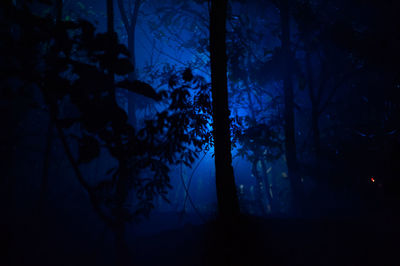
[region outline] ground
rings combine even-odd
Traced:
[[[221,225],[214,221],[196,225],[191,219],[182,220],[174,213],[156,214],[147,224],[131,226],[127,232],[129,255],[128,265],[222,265],[226,262],[223,254],[230,254],[230,265],[400,265],[400,260],[397,254],[400,240],[399,219],[387,216],[384,220],[381,216],[377,217],[322,219],[258,218],[249,216],[242,217],[233,237],[230,241],[232,250],[226,250],[227,245],[223,240]],[[80,227],[76,224],[67,221],[63,223],[55,220],[44,227],[30,224],[9,225],[2,238],[6,243],[2,265],[115,265],[115,253],[112,233],[105,227],[91,228]]]

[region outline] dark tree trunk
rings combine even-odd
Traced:
[[[125,230],[124,209],[124,205],[126,201],[128,193],[128,166],[124,158],[119,158],[119,169],[120,173],[117,181],[116,190],[116,197],[118,206],[116,216],[116,221],[113,229],[115,237],[116,251],[117,261],[117,265],[120,266],[126,265],[127,261],[127,249],[125,239]],[[107,29],[110,39],[110,44],[115,37],[114,26],[114,13],[113,0],[107,0]],[[113,72],[109,72],[110,78],[112,83],[111,92],[112,96],[115,97],[115,93],[114,82],[115,78]],[[113,51],[109,50],[110,56],[112,56]]]
[[[139,9],[141,4],[141,0],[135,0],[134,12],[133,13],[131,17],[131,22],[128,28],[127,35],[128,33],[128,49],[130,53],[130,57],[132,66],[133,66],[133,70],[129,77],[130,80],[134,80],[137,79],[136,64],[136,53],[135,49],[136,31],[137,17],[138,19]],[[128,113],[129,121],[135,128],[137,123],[135,97],[130,93],[129,92],[127,96],[128,102]]]
[[[133,70],[131,74],[130,73],[128,79],[133,80],[137,79],[136,62],[135,42],[136,38],[136,26],[140,7],[142,3],[142,0],[135,0],[134,5],[134,9],[132,13],[133,14],[129,14],[125,8],[123,0],[118,0],[118,5],[122,20],[127,34],[128,40],[128,50],[130,53],[130,60],[133,67]],[[137,122],[136,113],[136,107],[134,95],[127,93],[128,105],[128,114],[129,122],[135,127]],[[128,15],[130,16],[128,20]]]
[[[258,166],[257,165],[259,160],[256,159],[252,164],[252,173],[256,179],[255,194],[256,199],[256,203],[258,206],[259,211],[260,209],[261,214],[265,215],[266,213],[266,209],[264,203],[264,198],[263,196],[264,192],[261,188],[261,186],[264,182],[263,177],[263,173],[258,170]]]
[[[130,29],[128,33],[130,36],[131,43],[129,45],[129,39],[128,42],[129,50],[131,54],[131,62],[134,68],[133,74],[133,78],[136,78],[137,73],[136,72],[136,56],[135,49],[136,29],[137,21],[142,0],[135,0],[134,8],[133,13],[131,17],[131,22]]]
[[[269,207],[270,207],[269,211],[271,212],[273,211],[277,211],[277,210],[274,198],[273,197],[272,190],[273,186],[272,182],[269,182],[268,178],[267,167],[266,163],[264,159],[262,159],[261,162],[261,169],[263,174],[264,180],[264,187],[268,202],[269,202]]]
[[[135,28],[130,28],[128,32],[127,31],[128,37],[128,48],[130,55],[130,61],[132,65],[134,70],[129,74],[129,78],[130,80],[134,80],[137,78],[136,75],[136,68],[135,49]]]
[[[312,126],[313,138],[313,142],[314,150],[316,158],[316,162],[318,162],[320,158],[320,136],[319,121],[319,117],[320,115],[318,111],[316,106],[313,106],[312,109]]]
[[[285,131],[285,145],[287,165],[289,178],[291,182],[291,187],[293,195],[293,205],[295,213],[300,211],[300,210],[302,195],[301,182],[297,173],[297,159],[296,152],[295,129],[294,104],[294,97],[292,75],[290,39],[290,28],[289,5],[289,0],[282,0],[280,8],[280,14],[282,33],[281,41],[282,45],[284,66],[284,77],[283,81],[285,110],[284,109]]]
[[[106,0],[107,8],[107,33],[109,37],[108,57],[110,61],[111,59],[112,61],[114,50],[113,52],[113,47],[112,45],[114,37],[115,39],[114,24],[114,11],[113,0]],[[113,84],[114,84],[115,77],[113,72],[109,70],[108,74],[109,78],[110,86],[109,90],[111,95],[111,97],[115,98],[115,93]]]
[[[272,186],[269,181],[266,172],[266,168],[265,161],[262,157],[262,151],[257,153],[258,154],[253,165],[253,175],[255,175],[258,184],[256,187],[259,191],[258,195],[259,199],[258,199],[260,207],[263,213],[267,212],[264,207],[263,193],[266,193],[266,196],[269,203],[270,208],[268,211],[274,210],[273,205],[273,200],[269,189],[273,187]],[[248,76],[245,81],[246,90],[249,101],[249,106],[251,118],[254,121],[256,121],[256,112],[254,108],[253,101],[252,102],[250,87],[248,83]],[[258,172],[257,166],[258,160],[261,164],[261,173]],[[264,191],[261,190],[259,183],[262,183],[264,187]]]
[[[143,0],[135,0],[134,5],[134,9],[131,15],[126,9],[124,5],[123,0],[118,0],[117,2],[121,16],[122,21],[127,34],[128,40],[128,50],[130,53],[130,60],[132,64],[134,69],[130,75],[129,78],[133,80],[137,78],[136,67],[136,63],[135,42],[136,26],[140,8],[141,5]]]
[[[49,121],[46,139],[46,144],[43,162],[42,177],[39,205],[38,208],[38,212],[39,218],[43,213],[43,212],[46,202],[48,191],[48,180],[50,163],[51,155],[51,149],[53,141],[53,134],[54,126],[53,122],[50,118]]]
[[[0,179],[0,206],[2,209],[2,219],[4,224],[11,223],[17,211],[15,207],[15,189],[19,181],[13,170],[19,165],[15,155],[17,151],[18,137],[17,137],[19,118],[16,114],[17,105],[14,105],[12,101],[0,101],[0,119],[5,130],[1,130],[0,135],[0,169],[2,169],[2,176]]]
[[[127,265],[128,261],[128,253],[126,240],[125,235],[126,228],[124,210],[125,212],[125,204],[127,200],[128,196],[129,176],[128,162],[122,158],[118,160],[119,162],[119,169],[120,173],[118,179],[116,187],[116,201],[117,205],[116,220],[116,224],[113,229],[115,236],[115,243],[117,262],[117,266]]]
[[[216,175],[216,184],[219,214],[224,219],[231,219],[239,214],[239,205],[237,196],[232,163],[229,114],[228,101],[227,78],[227,66],[226,43],[226,30],[227,0],[211,0],[210,25],[210,48],[211,70],[212,92],[213,124],[214,147]]]
[[[136,68],[135,49],[135,26],[133,29],[132,27],[128,33],[128,49],[130,53],[130,58],[132,66],[133,64],[134,69],[132,73],[131,74],[130,73],[128,79],[133,80],[137,79],[136,74]],[[136,109],[135,98],[133,94],[128,92],[126,95],[128,102],[128,115],[129,123],[134,126],[135,128],[137,123],[136,114]]]
[[[315,92],[313,75],[312,74],[312,67],[310,51],[306,51],[306,64],[307,80],[309,92],[309,96],[311,101],[312,108],[311,113],[311,121],[313,140],[313,147],[315,155],[315,161],[318,167],[319,156],[320,154],[320,142],[319,119],[320,114],[319,111],[319,101],[320,101],[319,97],[320,93]]]
[[[56,14],[55,12],[56,21],[58,22],[62,20],[63,8],[63,0],[56,0],[55,8]]]
[[[107,30],[110,35],[112,35],[114,32],[114,11],[113,0],[107,0]]]
[[[37,213],[39,217],[43,214],[43,210],[45,205],[48,192],[48,180],[49,170],[51,155],[51,149],[53,141],[53,135],[54,125],[53,121],[50,117],[49,120],[46,138],[46,143],[43,161],[42,176],[40,192],[40,196]],[[63,1],[61,0],[56,0],[54,7],[54,16],[56,24],[62,21]]]

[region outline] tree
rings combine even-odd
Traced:
[[[127,9],[124,3],[124,0],[117,0],[118,6],[121,16],[122,20],[128,39],[127,45],[130,56],[130,60],[133,67],[133,71],[129,75],[129,79],[132,80],[137,79],[136,56],[135,46],[136,44],[136,27],[140,8],[144,1],[145,0],[129,0],[128,5],[129,9]],[[137,121],[136,116],[136,105],[135,103],[136,99],[129,94],[127,94],[128,104],[128,110],[129,118],[132,124],[136,125]]]
[[[240,121],[239,146],[236,153],[247,160],[252,164],[251,171],[252,175],[256,180],[255,191],[258,208],[261,214],[277,211],[276,199],[273,194],[273,189],[276,198],[278,190],[273,181],[270,172],[272,168],[268,167],[276,162],[282,156],[281,145],[284,139],[281,134],[283,127],[282,118],[280,114],[281,87],[277,90],[271,85],[282,77],[281,71],[277,70],[279,65],[272,55],[273,47],[279,47],[279,44],[261,34],[273,20],[263,21],[262,18],[269,9],[256,3],[246,2],[235,8],[242,13],[230,15],[229,21],[228,42],[229,60],[228,64],[230,88],[230,106],[237,113],[236,107],[239,111],[247,110],[246,115],[234,119]]]
[[[53,143],[54,133],[54,124],[52,120],[53,119],[49,119],[46,140],[46,146],[44,156],[42,172],[41,192],[39,205],[38,208],[38,214],[40,215],[42,214],[48,191],[48,181],[50,161],[51,152],[51,148]],[[61,0],[57,0],[54,5],[56,25],[60,23],[62,19],[63,9],[63,3]]]
[[[210,21],[210,49],[211,71],[212,93],[213,126],[214,146],[215,157],[216,179],[217,194],[219,213],[223,219],[232,219],[239,214],[239,205],[237,195],[232,164],[229,111],[228,102],[227,73],[226,36],[227,0],[211,0]]]
[[[128,38],[128,42],[127,46],[130,54],[130,59],[134,69],[130,75],[130,79],[135,79],[137,74],[136,71],[136,63],[135,44],[136,26],[140,8],[144,1],[145,0],[129,0],[128,5],[129,9],[127,10],[123,0],[117,0],[118,7],[120,12],[123,24]]]
[[[199,149],[204,143],[201,132],[206,132],[207,119],[195,109],[195,105],[189,103],[188,88],[197,82],[188,69],[182,78],[186,83],[179,88],[159,94],[150,85],[137,80],[122,79],[132,70],[126,47],[119,44],[113,29],[113,12],[109,8],[109,25],[107,33],[95,33],[95,27],[87,21],[56,21],[50,16],[43,17],[33,14],[28,7],[17,8],[11,3],[3,1],[1,5],[7,12],[7,16],[1,18],[4,23],[6,42],[2,44],[2,56],[7,64],[1,65],[8,74],[1,81],[10,93],[21,90],[41,94],[40,99],[35,101],[36,105],[45,106],[48,112],[77,180],[86,193],[95,211],[104,223],[115,232],[117,240],[117,249],[120,255],[120,264],[124,263],[124,248],[123,241],[125,224],[148,214],[154,208],[153,201],[159,196],[167,200],[165,196],[170,185],[169,170],[171,165],[183,163],[189,165],[193,162],[197,155],[193,148]],[[156,101],[163,99],[166,104],[166,108],[145,121],[145,126],[139,130],[132,127],[127,121],[127,115],[117,104],[115,94],[116,88],[125,89]],[[81,164],[86,164],[101,156],[103,149],[118,163],[106,173],[106,179],[94,184],[87,181],[81,169]],[[13,80],[21,81],[13,85]],[[16,29],[22,34],[15,34]],[[133,195],[128,202],[128,195]],[[109,7],[112,1],[107,0]]]
[[[324,21],[327,12],[323,3],[314,2],[312,5],[309,1],[298,2],[294,18],[297,24],[298,36],[298,45],[305,55],[303,59],[298,59],[298,61],[304,60],[304,64],[298,63],[298,65],[304,65],[303,70],[298,67],[297,74],[300,78],[304,78],[311,104],[311,125],[313,149],[316,159],[316,168],[319,167],[319,160],[323,154],[321,154],[321,143],[320,122],[322,114],[326,111],[338,92],[339,89],[354,78],[361,68],[360,64],[350,56],[349,51],[340,47],[333,45],[338,41],[334,31],[340,22],[334,20],[334,17],[330,18],[329,24]],[[351,34],[353,30],[350,25],[341,24],[341,31]]]
[[[283,87],[284,93],[284,100],[285,106],[284,115],[285,123],[284,127],[285,133],[285,148],[288,171],[289,178],[290,178],[293,197],[293,206],[296,211],[302,211],[298,208],[301,206],[302,192],[302,185],[297,171],[298,167],[296,150],[295,129],[294,102],[293,81],[292,77],[293,73],[292,58],[292,52],[290,46],[290,10],[289,0],[282,0],[279,5],[281,25],[281,33],[282,57],[284,69]]]

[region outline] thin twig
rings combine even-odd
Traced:
[[[193,176],[194,176],[194,174],[201,163],[205,157],[208,153],[208,149],[204,154],[203,156],[199,161],[193,170],[191,176],[190,176],[187,188],[189,190]],[[186,204],[188,197],[189,194],[187,192],[184,200],[183,208],[183,212],[185,210]]]
[[[200,217],[200,219],[204,222],[206,221],[197,208],[194,204],[191,197],[190,198],[189,192],[186,185],[184,179],[183,180],[182,166],[182,162],[180,165],[180,175],[181,181],[185,191],[187,197],[196,214]]]

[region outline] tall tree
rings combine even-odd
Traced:
[[[127,45],[130,53],[130,59],[132,66],[133,64],[134,69],[130,75],[131,79],[136,79],[136,65],[135,46],[136,26],[140,8],[144,1],[145,0],[132,0],[128,1],[128,6],[132,8],[126,9],[123,0],[118,0],[117,2],[118,6],[121,16],[123,24],[127,34],[128,41]]]
[[[133,67],[133,71],[129,75],[129,79],[133,80],[137,79],[136,62],[135,40],[136,32],[136,26],[140,8],[144,1],[145,0],[128,0],[128,10],[126,7],[123,0],[118,0],[117,2],[118,6],[121,16],[124,27],[126,31],[128,40],[127,44],[128,50],[130,54],[130,60]],[[131,97],[130,98],[131,94],[127,94],[128,101],[128,114],[129,120],[134,127],[136,124],[136,110],[135,99]]]
[[[46,201],[48,190],[48,182],[49,172],[51,153],[51,149],[53,145],[54,132],[54,124],[51,118],[49,117],[48,127],[47,131],[46,140],[46,146],[44,154],[43,166],[42,170],[42,174],[41,191],[39,204],[38,209],[38,214],[41,215]],[[62,19],[63,9],[63,0],[56,0],[54,7],[54,15],[57,27],[59,26]]]
[[[127,259],[127,249],[125,241],[125,228],[124,209],[124,205],[128,196],[128,184],[129,176],[128,163],[125,154],[119,154],[118,156],[120,176],[119,177],[116,184],[116,220],[114,228],[117,258],[117,265],[121,266],[126,264]],[[113,48],[114,38],[116,38],[116,35],[114,31],[114,0],[107,0],[107,32],[109,36],[109,51],[110,61],[113,56]],[[109,74],[110,84],[111,96],[115,97],[114,87],[113,85],[115,80],[114,73],[111,69],[108,74]]]
[[[302,197],[301,188],[301,182],[297,174],[297,158],[296,151],[295,128],[294,101],[294,95],[292,75],[293,69],[292,70],[291,58],[292,54],[290,46],[290,29],[289,0],[282,0],[279,7],[280,11],[281,29],[282,32],[281,37],[281,43],[282,47],[284,71],[283,76],[284,102],[285,106],[284,114],[285,124],[284,128],[285,132],[285,143],[286,157],[289,177],[291,181],[291,185],[293,196],[293,206],[296,210],[294,211],[299,211],[300,201]]]
[[[157,114],[155,120],[146,120],[146,126],[138,133],[127,122],[126,113],[118,105],[115,98],[115,88],[125,89],[155,100],[160,100],[162,96],[156,93],[150,85],[139,81],[131,82],[127,79],[117,82],[113,75],[126,76],[132,68],[128,59],[127,49],[117,42],[117,38],[113,28],[113,19],[112,0],[107,0],[108,16],[108,33],[95,33],[96,29],[91,23],[83,20],[77,22],[60,20],[56,23],[52,17],[35,15],[25,5],[18,9],[10,2],[1,2],[0,9],[5,11],[0,19],[5,28],[5,42],[0,44],[1,57],[5,60],[0,65],[10,77],[2,75],[1,84],[9,94],[19,89],[18,85],[13,85],[10,80],[20,80],[29,91],[29,96],[35,95],[37,88],[43,97],[36,97],[23,112],[39,106],[46,106],[65,152],[80,185],[87,193],[94,210],[99,216],[115,233],[117,241],[116,252],[121,265],[127,262],[120,255],[125,253],[125,247],[121,245],[124,234],[124,225],[140,215],[147,214],[154,207],[153,200],[159,195],[164,198],[169,187],[169,166],[184,162],[188,166],[197,158],[192,145],[198,150],[204,142],[198,140],[200,130],[207,133],[207,119],[194,108],[198,104],[189,104],[187,83],[196,78],[185,78],[187,84],[172,92],[161,94],[171,100],[167,110]],[[117,160],[115,167],[109,169],[102,180],[96,183],[87,181],[80,165],[88,163],[101,156],[101,148],[106,149],[111,157]],[[4,183],[11,192],[14,183],[10,176]],[[12,193],[4,195],[6,202],[12,202]],[[14,34],[13,28],[20,29],[21,34]],[[192,124],[199,126],[196,130],[189,130]],[[140,175],[141,170],[146,171],[146,179]],[[22,94],[18,92],[15,98],[21,100]],[[71,107],[80,111],[70,114]],[[4,120],[9,124],[14,128],[13,121]],[[132,196],[129,201],[127,195],[130,191]],[[9,158],[12,153],[14,149],[10,147]],[[79,124],[77,128],[72,128],[74,124]],[[148,178],[150,172],[154,179]],[[70,75],[76,78],[70,80]],[[78,156],[74,156],[76,150]]]
[[[212,95],[213,123],[214,148],[215,156],[216,180],[217,195],[219,212],[223,219],[228,219],[236,216],[239,212],[239,205],[237,196],[232,163],[229,114],[228,101],[227,74],[226,35],[227,0],[211,0],[210,23],[210,49],[211,71]]]

